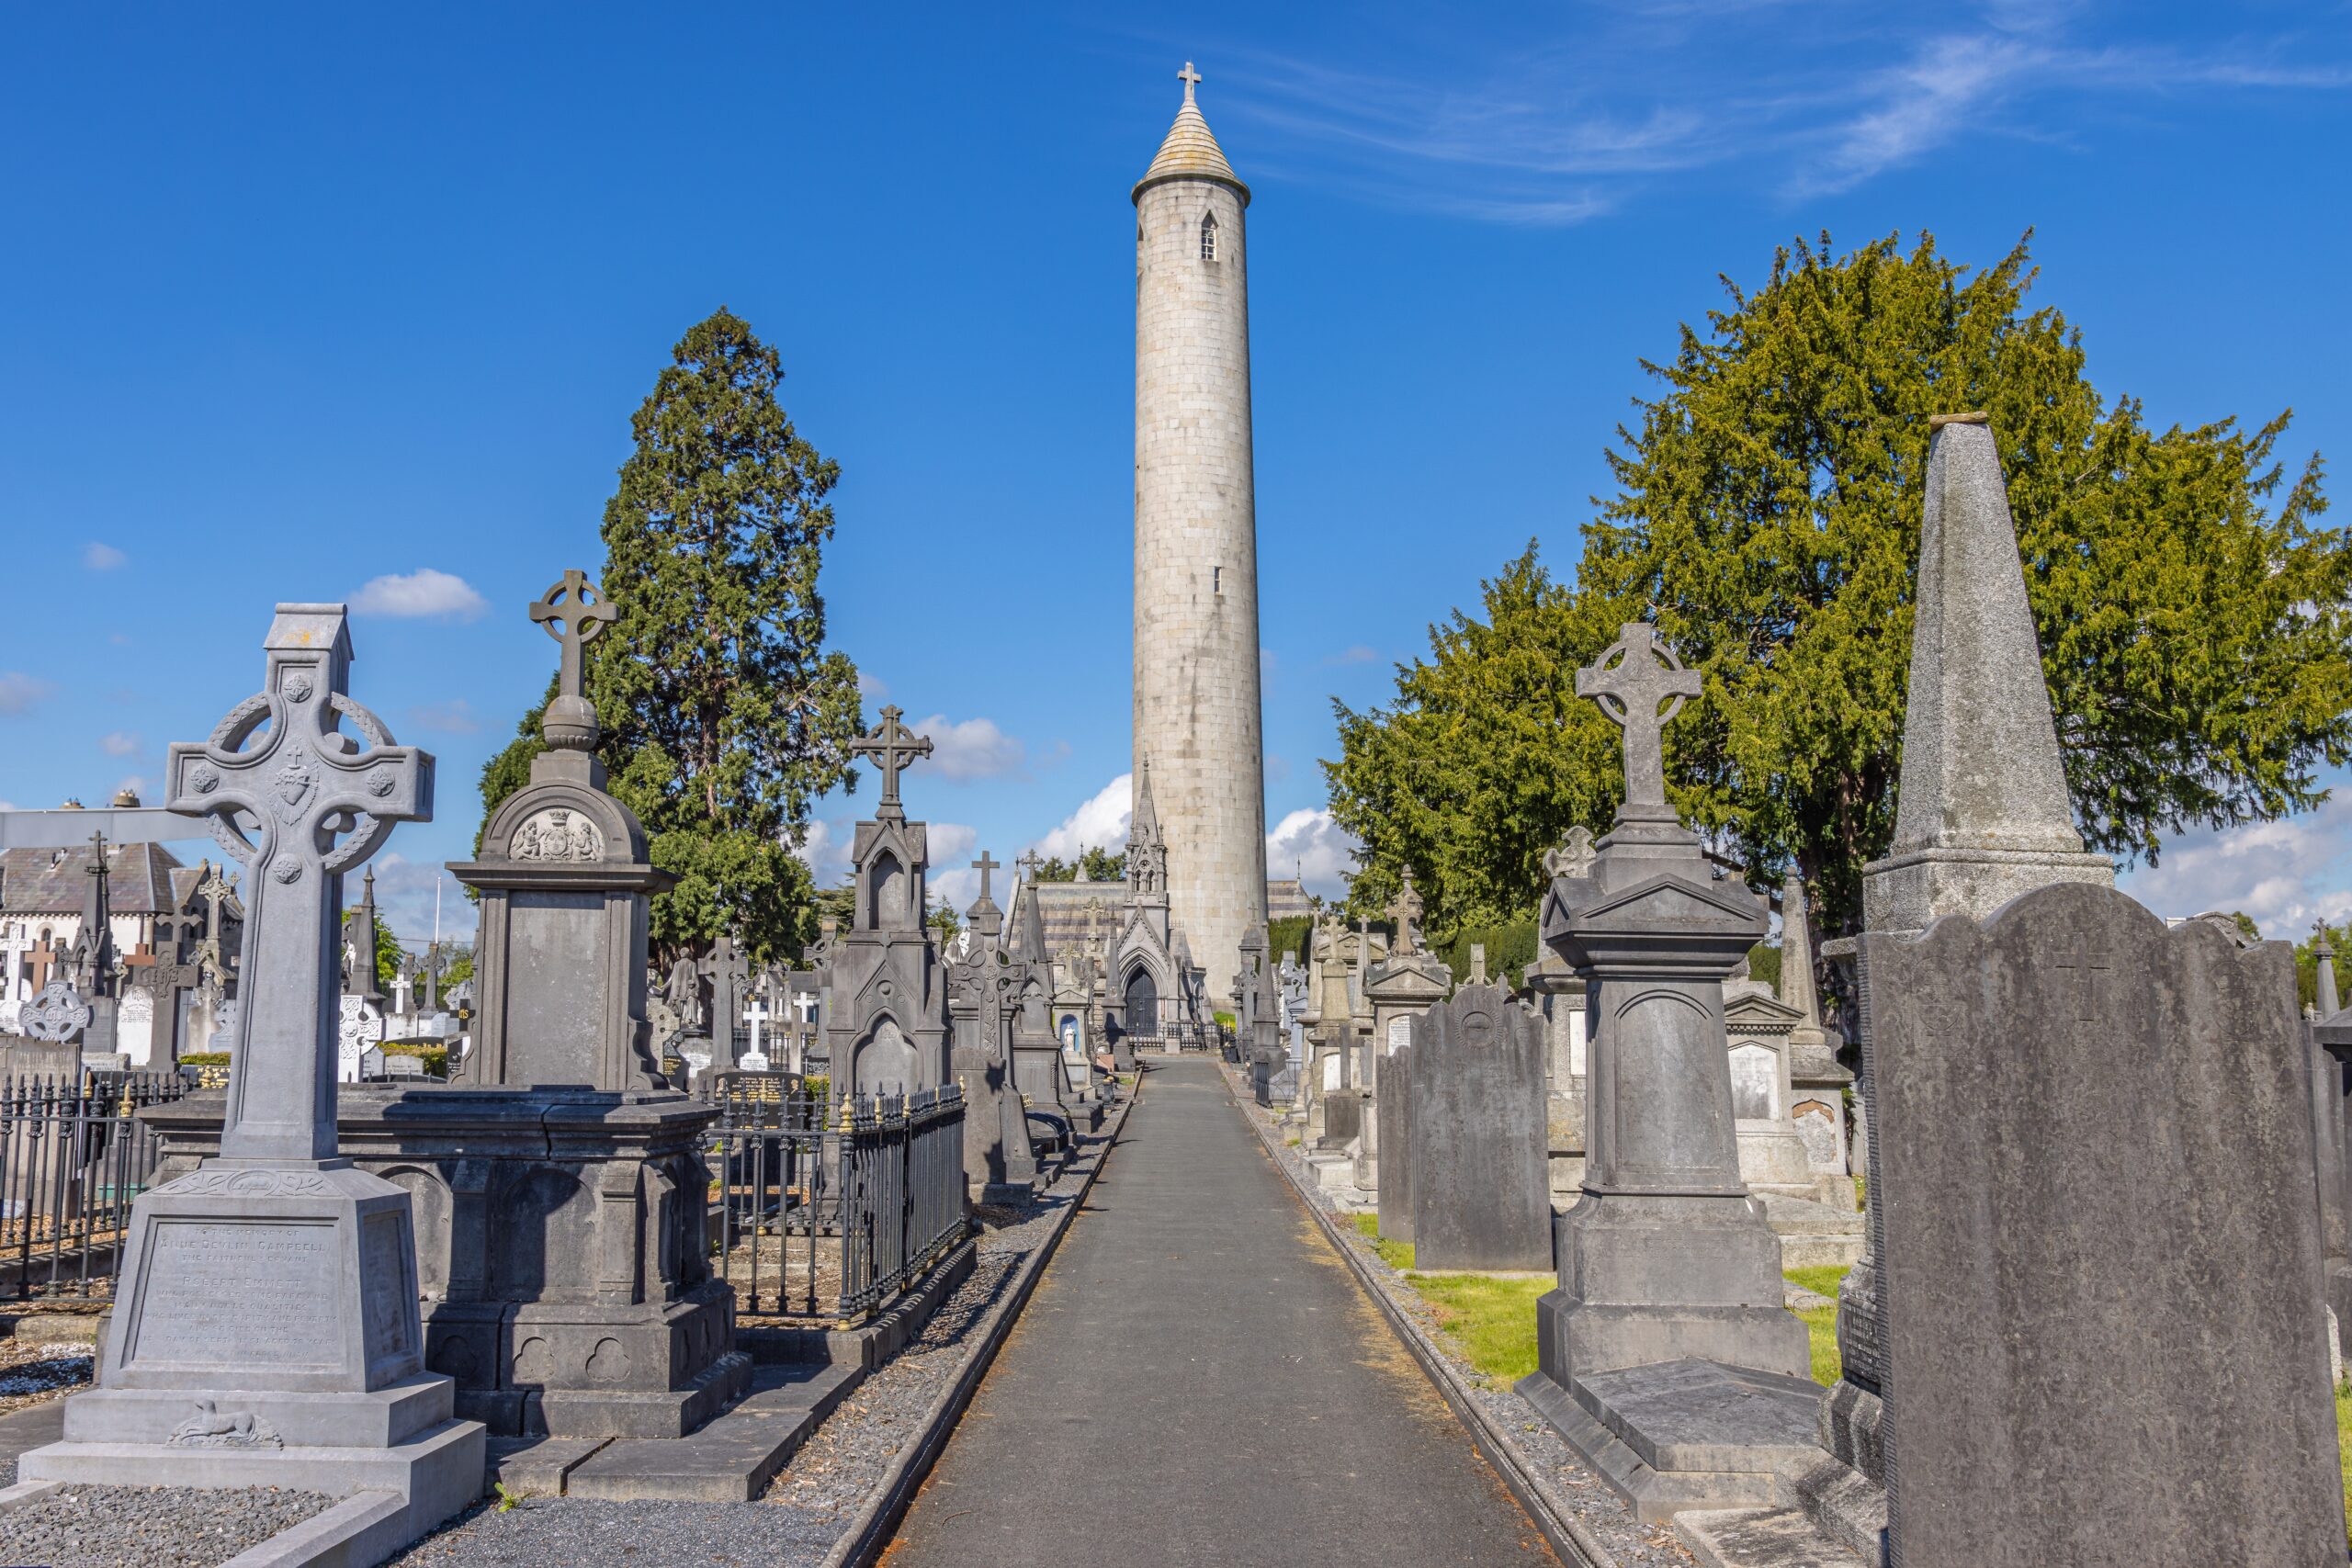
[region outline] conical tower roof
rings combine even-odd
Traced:
[[[1136,799],[1133,810],[1129,838],[1129,843],[1151,843],[1159,840],[1160,833],[1151,786],[1149,764],[1148,759],[1138,764]]]
[[[1194,88],[1201,79],[1188,61],[1179,77],[1185,83],[1183,102],[1154,160],[1132,191],[1131,197],[1137,200],[1146,188],[1162,181],[1182,178],[1212,179],[1231,186],[1246,208],[1250,198],[1249,187],[1236,175],[1195,103]]]

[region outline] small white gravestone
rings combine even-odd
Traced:
[[[368,1071],[364,1057],[383,1041],[383,1019],[380,1012],[361,997],[345,994],[339,998],[337,1077],[340,1082],[360,1082]],[[377,1060],[380,1066],[380,1052],[377,1051]]]

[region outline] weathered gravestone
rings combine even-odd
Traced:
[[[241,972],[246,983],[219,1156],[138,1198],[98,1387],[67,1402],[63,1441],[22,1456],[20,1478],[142,1485],[276,1486],[340,1495],[373,1490],[397,1495],[400,1506],[371,1526],[360,1561],[374,1561],[477,1499],[483,1481],[482,1427],[452,1418],[452,1382],[424,1371],[410,1196],[398,1186],[358,1170],[336,1153],[334,1078],[342,876],[377,852],[395,823],[431,817],[433,759],[396,744],[377,718],[345,694],[351,649],[342,605],[280,604],[267,637],[266,689],[232,710],[208,743],[171,747],[171,809],[204,818],[218,839],[250,868]]]
[[[1365,1191],[1378,1191],[1380,1165],[1385,1156],[1384,1096],[1407,1093],[1407,1086],[1389,1072],[1389,1057],[1410,1040],[1411,1020],[1444,998],[1451,986],[1451,971],[1441,958],[1422,947],[1416,926],[1423,908],[1408,867],[1399,894],[1387,911],[1396,927],[1386,955],[1368,971],[1361,989],[1371,1017],[1363,1081],[1370,1104],[1363,1120],[1354,1183]]]
[[[999,864],[986,852],[974,865],[981,874],[980,890],[945,968],[954,1069],[967,1106],[963,1123],[963,1150],[967,1186],[978,1202],[1012,1204],[1033,1195],[1041,1174],[1014,1074],[1011,1045],[1012,1028],[1028,975],[1027,965],[1016,960],[1002,941],[1002,915],[990,896],[989,874]]]
[[[2346,1535],[2324,1331],[2309,1105],[2290,949],[2278,942],[2246,952],[2202,920],[2174,931],[2120,892],[2076,884],[2030,892],[1985,920],[1946,918],[1917,937],[1862,936],[1864,1048],[1875,1099],[1890,1563],[1895,1568],[2137,1568],[2154,1563],[2285,1568],[2344,1561]]]
[[[1781,1309],[1781,1246],[1740,1179],[1722,984],[1768,927],[1763,903],[1737,881],[1719,881],[1664,795],[1661,727],[1701,685],[1638,622],[1576,681],[1624,730],[1626,799],[1590,862],[1558,868],[1543,908],[1543,937],[1587,983],[1595,1032],[1588,1045],[1589,1145],[1580,1202],[1557,1224],[1559,1287],[1538,1303],[1539,1369],[1518,1386],[1586,1460],[1649,1519],[1686,1508],[1750,1506],[1783,1500],[1770,1472],[1777,1461],[1809,1450],[1816,1404],[1804,1325]]]
[[[1411,1021],[1408,1152],[1416,1267],[1425,1269],[1542,1270],[1553,1266],[1553,1244],[1544,1134],[1543,1039],[1540,1022],[1498,985],[1464,987]]]

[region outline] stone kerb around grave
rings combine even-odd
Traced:
[[[2172,930],[2124,894],[2073,883],[2025,894],[1983,921],[1951,916],[1915,937],[1863,934],[1864,1046],[1877,1089],[1880,1305],[1884,1330],[1890,1562],[1896,1568],[2025,1568],[2025,1564],[2312,1564],[2343,1561],[2346,1535],[2325,1331],[2310,1111],[2288,944],[2243,950],[2208,921]]]

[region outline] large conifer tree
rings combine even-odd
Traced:
[[[724,307],[687,333],[632,422],[636,445],[605,512],[603,585],[620,616],[587,650],[612,792],[639,814],[650,834],[652,862],[680,880],[652,904],[652,939],[664,954],[705,946],[726,922],[762,958],[792,950],[813,936],[810,877],[788,849],[816,799],[836,785],[855,786],[847,744],[864,726],[855,668],[842,652],[827,649],[819,570],[836,521],[827,499],[840,469],[798,434],[780,401],[781,358]],[[485,814],[524,782],[537,742],[537,709],[524,717],[516,742],[484,767]]]

